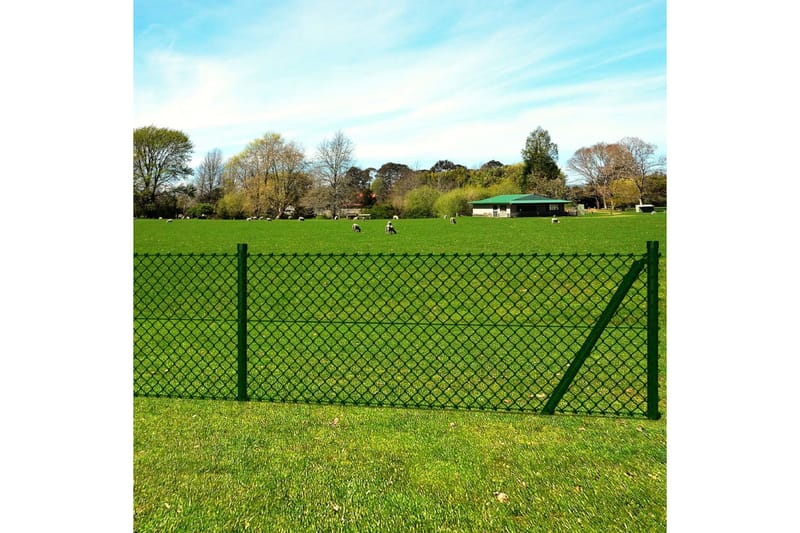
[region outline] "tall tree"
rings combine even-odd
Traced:
[[[244,210],[248,215],[281,217],[289,206],[295,206],[310,186],[310,178],[307,173],[304,152],[296,143],[284,140],[279,133],[267,133],[262,137],[251,142],[243,151],[231,158],[225,166],[224,180],[226,194],[237,192],[243,194]]]
[[[349,203],[357,204],[363,207],[369,207],[375,202],[375,194],[371,191],[370,186],[375,168],[370,168],[363,170],[354,166],[347,170],[347,181],[351,184],[352,194]]]
[[[346,172],[352,165],[354,145],[339,129],[332,138],[323,140],[318,146],[314,162],[314,170],[318,181],[318,185],[328,188],[330,192],[332,216],[336,216],[339,209],[348,202],[352,194],[354,185]]]
[[[378,169],[373,180],[371,187],[377,197],[377,201],[381,203],[387,202],[390,198],[394,191],[395,186],[397,183],[409,180],[416,173],[405,164],[391,162],[387,162]]]
[[[222,158],[222,153],[219,149],[215,149],[207,153],[203,161],[195,171],[195,178],[196,198],[198,202],[214,204],[221,197],[222,191],[222,180],[224,165]]]
[[[632,180],[638,192],[638,198],[640,206],[643,202],[643,199],[647,190],[647,177],[655,172],[663,169],[665,165],[665,157],[656,158],[655,153],[656,145],[648,143],[637,137],[626,137],[618,142],[628,152],[627,167],[628,175]]]
[[[456,166],[452,161],[448,160],[439,160],[431,167],[430,171],[435,173],[438,172],[443,172],[451,170],[455,168]]]
[[[561,172],[557,164],[558,156],[558,148],[556,143],[552,142],[549,132],[540,126],[528,135],[525,146],[521,153],[524,164],[523,181],[520,185],[524,192],[528,192],[530,178],[537,180],[551,180],[560,178]]]
[[[182,131],[156,127],[152,125],[135,129],[133,133],[133,173],[134,203],[138,212],[145,215],[154,212],[160,196],[166,192],[169,185],[192,175],[192,169],[188,166],[194,147],[188,136]]]
[[[613,152],[606,143],[600,142],[590,147],[583,147],[577,150],[568,162],[568,169],[579,175],[582,179],[602,200],[603,208],[607,208],[607,201],[610,183],[614,176],[612,156]]]

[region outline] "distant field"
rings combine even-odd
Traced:
[[[666,214],[649,215],[632,213],[612,215],[589,215],[581,217],[563,217],[558,225],[552,224],[549,218],[526,218],[500,219],[460,217],[454,225],[443,219],[402,219],[394,222],[398,235],[386,235],[383,230],[386,220],[358,221],[363,230],[360,234],[351,231],[351,220],[312,219],[301,222],[297,220],[259,221],[229,220],[176,220],[170,223],[163,220],[134,220],[134,252],[235,253],[237,243],[247,243],[251,253],[482,253],[644,253],[646,240],[659,240],[662,255],[666,255]]]

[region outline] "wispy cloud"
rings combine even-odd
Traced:
[[[527,134],[541,124],[559,145],[563,163],[579,147],[635,134],[665,149],[665,18],[663,1],[643,9],[638,2],[593,3],[589,13],[583,4],[543,3],[437,3],[435,10],[420,2],[393,3],[390,9],[370,2],[304,2],[266,9],[258,3],[245,3],[237,19],[230,10],[217,29],[199,9],[188,22],[160,19],[157,11],[137,17],[135,61],[135,112],[137,126],[150,123],[185,130],[196,144],[196,161],[216,147],[229,157],[267,131],[276,131],[304,145],[310,154],[319,142],[340,128],[354,141],[360,166],[377,166],[389,160],[427,168],[440,158],[472,166],[493,159],[516,163]]]

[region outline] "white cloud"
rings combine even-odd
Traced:
[[[449,26],[444,11],[407,17],[404,3],[393,4],[391,9],[377,10],[350,3],[342,7],[323,2],[295,10],[274,11],[264,17],[254,12],[221,49],[196,56],[170,48],[138,51],[136,98],[136,125],[153,124],[185,130],[195,143],[197,162],[212,148],[221,148],[227,158],[267,131],[275,131],[304,145],[310,156],[318,143],[340,128],[355,142],[357,159],[365,166],[391,161],[428,166],[444,158],[472,166],[493,158],[508,163],[516,162],[528,133],[541,124],[560,147],[562,163],[579,147],[632,134],[665,147],[665,81],[663,72],[605,74],[599,51],[588,46],[584,53],[592,55],[593,78],[580,74],[586,67],[577,42],[582,28],[572,28],[567,37],[559,22],[577,17],[562,6],[550,10],[553,17],[506,19],[499,8],[468,16],[464,10]],[[648,43],[603,56],[611,63],[658,48],[659,43]],[[601,36],[604,24],[620,24],[610,20],[594,21],[591,31]]]

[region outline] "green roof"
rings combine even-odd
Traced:
[[[500,195],[476,201],[469,202],[470,204],[477,205],[513,204],[542,204],[565,203],[571,203],[566,200],[548,198],[533,194],[512,194],[510,195]]]

